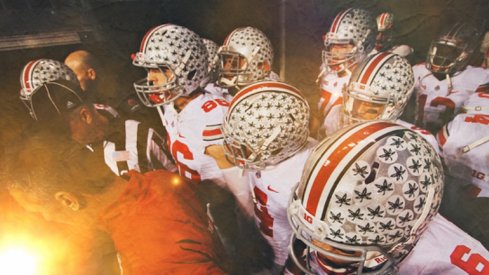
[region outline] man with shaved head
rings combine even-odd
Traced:
[[[99,66],[98,62],[92,54],[87,51],[83,50],[78,50],[69,54],[65,59],[64,63],[74,71],[77,76],[80,85],[83,90],[91,90],[95,84],[94,83],[97,78],[97,70]]]

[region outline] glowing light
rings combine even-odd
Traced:
[[[171,182],[172,182],[173,185],[176,186],[180,185],[182,181],[181,180],[179,177],[173,177]]]
[[[8,247],[1,250],[0,253],[0,274],[11,275],[36,275],[40,274],[38,268],[39,263],[40,259],[39,258],[34,251],[30,251],[29,249],[21,247]]]

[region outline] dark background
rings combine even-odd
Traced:
[[[489,14],[489,0],[385,0],[381,1],[349,0],[334,1],[330,0],[247,0],[234,1],[228,0],[138,0],[0,0],[0,76],[2,103],[0,110],[0,141],[3,147],[24,131],[22,127],[28,118],[24,107],[18,98],[20,70],[31,59],[48,58],[63,61],[68,53],[77,49],[86,49],[95,54],[104,65],[104,75],[119,84],[115,94],[123,94],[131,91],[132,82],[143,76],[144,71],[131,65],[130,55],[137,51],[141,38],[150,27],[169,22],[188,27],[202,36],[221,44],[227,34],[237,27],[254,26],[265,32],[272,41],[275,48],[274,72],[283,73],[286,81],[300,88],[309,98],[313,107],[317,93],[315,81],[321,60],[322,34],[326,32],[331,21],[338,12],[350,7],[361,7],[371,10],[374,16],[383,11],[389,11],[395,14],[395,38],[399,43],[411,45],[415,50],[411,58],[412,63],[423,61],[431,39],[441,27],[459,20],[477,19],[482,27]],[[62,45],[37,45],[28,41],[32,35],[45,35],[58,32],[72,33],[79,36],[79,42]],[[281,53],[281,27],[285,27],[285,54]],[[18,43],[17,48],[7,47],[13,41]],[[282,22],[282,7],[286,12]],[[286,69],[281,71],[283,63]]]
[[[394,37],[398,44],[408,44],[414,48],[414,53],[410,58],[412,63],[423,62],[430,42],[441,27],[452,24],[458,20],[478,20],[481,29],[486,30],[484,19],[489,19],[489,0],[272,0],[86,0],[0,0],[0,167],[5,161],[2,151],[21,135],[29,135],[26,125],[31,121],[26,109],[18,98],[20,86],[19,79],[21,70],[31,59],[48,58],[62,61],[72,50],[85,49],[96,55],[104,66],[101,76],[116,83],[118,88],[108,92],[118,95],[126,95],[132,91],[132,82],[144,76],[145,71],[131,64],[130,56],[138,50],[141,39],[149,28],[168,22],[185,26],[202,36],[221,44],[227,34],[237,27],[250,26],[257,27],[267,34],[275,47],[275,58],[274,71],[283,73],[285,81],[301,89],[307,96],[314,111],[319,93],[315,82],[321,61],[322,36],[327,30],[331,21],[338,12],[351,7],[361,7],[371,10],[375,17],[380,12],[389,11],[395,13],[395,26]],[[32,39],[40,35],[46,37],[55,33],[74,35],[79,40],[65,43],[48,39],[43,46]],[[476,220],[462,214],[463,220],[457,224],[474,224],[480,228],[480,232],[485,232],[488,223],[479,219],[489,207],[480,208],[477,204],[474,212],[480,214]],[[0,214],[9,214],[8,199],[4,187],[5,182],[0,182]],[[281,28],[285,28],[285,48],[281,43]],[[37,233],[38,228],[28,228]],[[281,12],[285,8],[284,19]],[[16,225],[15,230],[21,229]]]

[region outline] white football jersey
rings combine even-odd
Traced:
[[[308,142],[304,148],[293,156],[274,166],[268,167],[264,170],[255,172],[249,174],[255,208],[255,220],[259,229],[264,237],[269,243],[273,249],[275,257],[275,263],[280,266],[284,265],[288,255],[288,246],[292,232],[287,216],[287,209],[290,197],[294,188],[300,180],[305,163],[307,158],[317,142],[313,139],[309,138]]]
[[[208,83],[205,88],[206,91],[213,95],[224,98],[226,100],[230,103],[233,97],[228,91],[228,89],[223,87],[218,86],[216,83]]]
[[[453,120],[446,125],[438,132],[437,137],[445,164],[448,167],[447,172],[452,176],[460,180],[462,184],[471,184],[475,185],[478,192],[477,196],[482,197],[489,197],[489,141],[484,139],[489,138],[489,115],[483,114],[458,114]],[[471,144],[474,145],[483,140],[487,141],[472,148]]]
[[[412,251],[399,265],[399,275],[426,274],[489,274],[489,253],[480,242],[476,240],[452,223],[447,220],[438,213],[430,222]]]
[[[450,83],[448,79],[439,80],[425,67],[425,63],[413,66],[413,69],[416,82],[415,89],[415,93],[417,98],[416,125],[422,127],[435,133],[445,124],[458,114],[463,103],[468,97],[479,89],[488,89],[484,84],[489,83],[489,70],[477,67],[468,66],[465,70],[451,77],[452,89],[448,87]]]
[[[343,111],[342,100],[340,100],[339,104],[333,105],[328,113],[326,117],[324,117],[323,122],[318,131],[318,137],[317,135],[318,140],[322,140],[323,138],[331,135],[345,126],[343,122]]]
[[[338,73],[333,71],[325,73],[321,77],[320,82],[321,96],[317,105],[318,110],[321,117],[322,122],[318,132],[318,139],[322,139],[324,137],[332,134],[342,128],[341,118],[343,94],[343,88],[347,86],[351,76],[351,74],[345,71]],[[321,70],[325,70],[325,66],[323,63]]]
[[[343,71],[339,74],[333,71],[325,73],[321,76],[320,82],[321,96],[318,103],[318,109],[320,114],[323,118],[326,117],[333,106],[340,105],[342,104],[342,99],[343,95],[342,93],[343,87],[347,86],[350,78],[351,74],[345,71]],[[324,63],[321,67],[321,71],[325,69]]]
[[[229,105],[229,103],[224,99],[206,92],[200,95],[187,104],[183,110],[179,113],[174,109],[173,104],[168,104],[158,107],[163,126],[167,129],[169,147],[180,174],[181,175],[192,180],[199,181],[207,179],[211,179],[219,183],[223,182],[222,174],[214,159],[204,153],[207,146],[223,143],[223,136],[221,130],[221,126]]]

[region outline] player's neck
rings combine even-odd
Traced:
[[[433,76],[440,81],[442,81],[446,79],[447,78],[447,74],[441,73],[433,73]]]
[[[181,96],[174,100],[173,105],[176,111],[179,113],[193,100],[202,94],[203,94],[203,90],[194,91],[194,92],[188,96]]]

